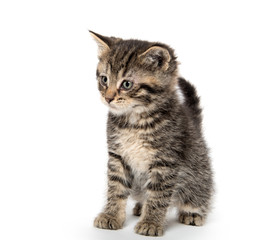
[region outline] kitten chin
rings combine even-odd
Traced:
[[[111,106],[109,106],[109,111],[113,114],[118,116],[130,114],[128,113],[132,112],[128,109],[123,108],[119,108]]]
[[[139,116],[144,113],[148,113],[149,111],[153,109],[153,108],[150,107],[148,108],[144,106],[138,104],[134,104],[130,106],[123,107],[115,105],[109,104],[111,105],[107,104],[104,100],[104,104],[106,104],[108,108],[111,113],[118,116],[122,116],[124,115],[129,117],[129,121],[131,118],[131,116],[134,116],[134,118],[138,119]]]
[[[133,111],[131,107],[118,107],[111,105],[109,106],[108,107],[110,112],[115,115],[119,116],[126,115],[130,115]]]

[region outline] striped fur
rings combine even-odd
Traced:
[[[129,195],[137,201],[134,212],[140,219],[134,230],[139,234],[153,236],[159,236],[163,234],[163,227],[168,207],[175,206],[179,209],[179,221],[186,224],[197,225],[202,225],[209,211],[213,188],[212,172],[207,147],[202,135],[201,122],[201,110],[199,106],[199,98],[194,87],[187,81],[178,77],[177,62],[173,50],[165,44],[134,40],[127,40],[105,37],[91,32],[99,47],[99,61],[97,69],[98,88],[101,94],[101,99],[109,108],[107,127],[108,155],[108,187],[107,202],[103,212],[93,221],[96,227],[108,229],[117,229],[122,228],[125,220],[125,208],[127,199]],[[178,98],[178,88],[183,96],[183,101]],[[123,82],[127,82],[128,90],[123,87]]]

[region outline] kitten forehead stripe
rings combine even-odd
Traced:
[[[130,55],[128,57],[127,61],[125,63],[124,70],[122,74],[123,79],[126,75],[126,74],[129,70],[129,66],[131,62],[136,54],[133,50]]]

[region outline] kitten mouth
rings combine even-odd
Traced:
[[[117,109],[117,107],[115,105],[109,104],[108,105],[109,108]]]
[[[109,105],[109,108],[114,109],[118,109],[116,107],[112,106]]]

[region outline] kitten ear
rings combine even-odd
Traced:
[[[89,30],[89,31],[91,35],[98,45],[98,57],[100,57],[106,52],[110,50],[110,48],[114,43],[117,39],[113,37],[109,37],[103,36],[94,32]]]
[[[143,62],[148,65],[152,65],[154,67],[161,67],[165,70],[167,70],[169,66],[169,63],[171,59],[171,57],[168,50],[166,48],[159,46],[152,46],[138,57],[142,58]]]

